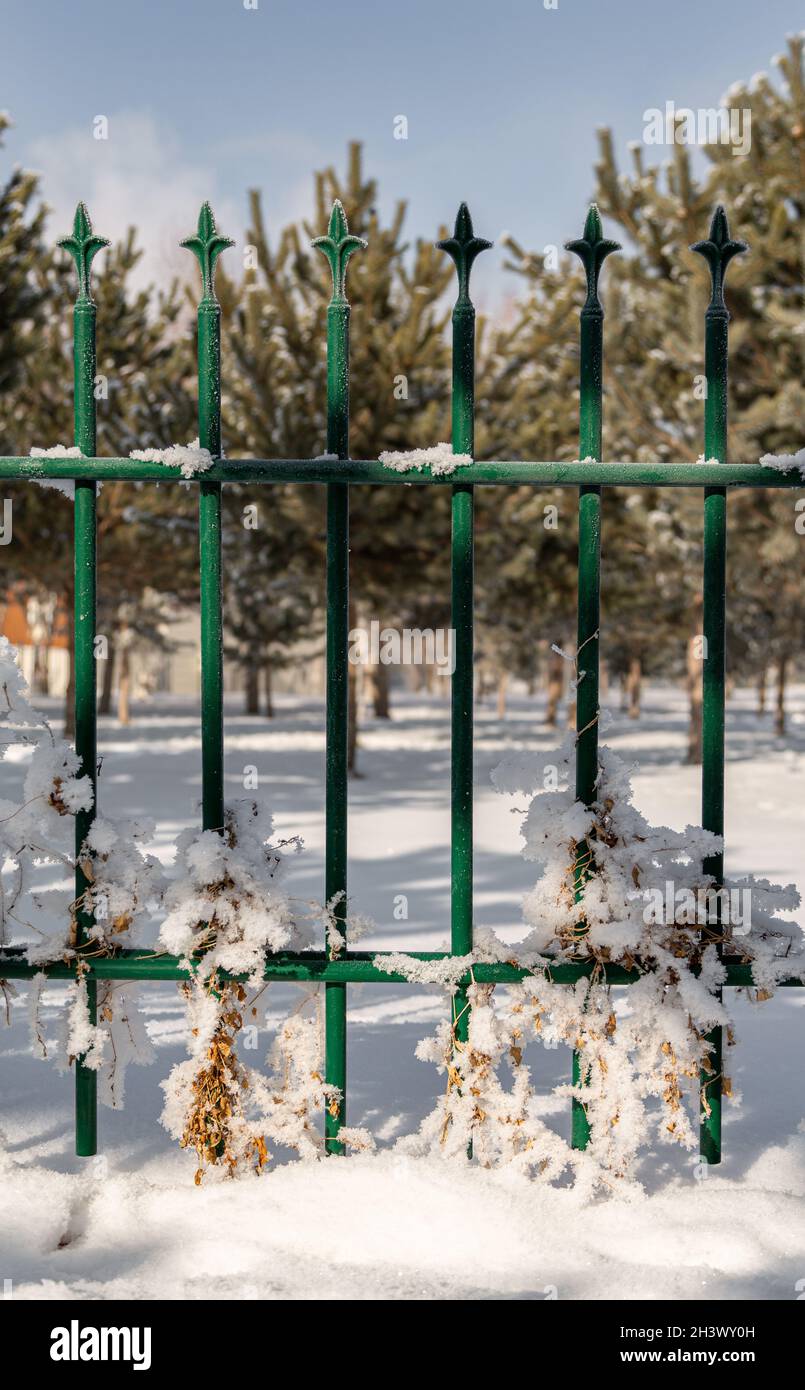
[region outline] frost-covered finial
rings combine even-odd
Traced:
[[[730,239],[728,220],[724,207],[718,204],[712,218],[709,239],[695,243],[690,249],[704,257],[708,262],[712,284],[712,294],[710,308],[719,309],[726,309],[723,292],[727,266],[734,257],[749,250],[747,243]]]
[[[332,276],[333,290],[333,301],[341,302],[345,300],[345,281],[347,262],[355,250],[366,249],[368,244],[366,240],[349,233],[346,215],[340,200],[336,199],[333,205],[328,228],[328,234],[314,239],[310,245],[322,252],[328,260]]]
[[[466,203],[462,202],[456,217],[453,236],[436,243],[437,247],[448,253],[454,261],[458,275],[459,287],[458,300],[467,300],[469,296],[469,279],[472,266],[478,254],[492,247],[493,242],[474,236],[472,220]]]
[[[78,301],[91,301],[90,276],[92,260],[98,251],[111,244],[108,240],[93,233],[88,211],[84,202],[79,202],[75,212],[72,235],[59,239],[58,245],[69,253],[75,262],[79,282]]]
[[[583,309],[601,311],[601,306],[598,294],[598,283],[601,266],[608,255],[621,249],[620,243],[604,238],[602,223],[598,207],[594,202],[589,208],[582,238],[565,243],[565,249],[578,256],[584,265],[587,282],[587,298]]]
[[[216,262],[221,252],[235,244],[233,240],[223,236],[217,230],[214,217],[209,202],[205,201],[202,205],[198,219],[197,232],[180,243],[183,248],[190,249],[197,258],[202,273],[202,300],[215,302],[214,277]]]

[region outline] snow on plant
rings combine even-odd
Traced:
[[[291,947],[298,933],[287,895],[281,883],[285,863],[284,846],[271,843],[273,820],[269,812],[255,802],[240,801],[227,809],[222,835],[212,830],[183,832],[178,841],[177,858],[181,877],[169,886],[165,898],[167,913],[160,930],[160,940],[165,949],[190,964],[195,953],[194,974],[204,982],[218,969],[249,977],[254,984],[261,982],[264,954]],[[292,842],[293,849],[298,849],[299,841]]]
[[[324,1148],[318,1126],[319,1115],[326,1108],[334,1115],[338,1115],[341,1098],[339,1089],[323,1080],[323,1021],[320,991],[305,994],[301,1003],[279,1026],[268,1059],[271,1070],[268,1076],[256,1073],[253,1098],[261,1113],[263,1131],[268,1140],[279,1146],[295,1149],[301,1158],[318,1157]]]
[[[72,867],[72,818],[78,810],[89,810],[93,804],[90,778],[79,775],[80,763],[70,744],[55,738],[45,718],[31,707],[28,688],[20,668],[16,650],[5,637],[0,637],[0,760],[16,745],[29,754],[21,803],[0,798],[0,943],[7,942],[10,923],[28,926],[17,915],[25,896],[30,892],[33,867],[40,862]],[[54,941],[40,933],[40,942],[30,948],[42,960],[53,958]],[[55,950],[57,956],[66,939],[63,933]]]
[[[65,1069],[79,1055],[86,1066],[99,1072],[99,1096],[106,1104],[121,1105],[127,1063],[151,1061],[153,1054],[135,1004],[133,988],[106,981],[98,984],[97,1025],[91,1023],[83,961],[93,954],[111,954],[159,890],[155,877],[159,863],[141,850],[140,842],[149,832],[147,827],[96,820],[91,827],[79,858],[89,885],[83,895],[71,903],[66,927],[53,933],[41,933],[26,949],[31,963],[77,959],[79,976],[68,987],[67,1005],[54,1054],[57,1065]],[[0,878],[0,941],[6,941],[8,922],[33,927],[19,917],[20,906],[31,890],[31,873],[37,864],[59,864],[73,870],[74,814],[92,808],[92,787],[88,776],[79,776],[80,762],[73,747],[55,738],[46,720],[32,708],[15,649],[0,637],[0,758],[14,742],[30,751],[21,804],[0,801],[0,851],[5,867],[5,882]],[[49,1056],[41,1010],[45,973],[39,973],[31,984],[28,1010],[34,1054]],[[81,911],[95,915],[81,948],[77,948],[77,914]]]
[[[410,1154],[441,1153],[446,1159],[463,1160],[469,1152],[484,1166],[514,1165],[517,1169],[552,1179],[557,1178],[577,1156],[534,1112],[535,1095],[530,1072],[523,1058],[527,1020],[516,1007],[503,1011],[492,1006],[494,986],[472,983],[463,1004],[460,996],[453,996],[451,1021],[441,1021],[434,1036],[420,1041],[415,1052],[420,1060],[433,1062],[446,1080],[446,1088],[435,1109],[426,1117],[416,1135],[404,1137],[397,1145]],[[462,1041],[459,1026],[464,1010],[467,1015],[467,1037]],[[501,1073],[505,1066],[506,1080]]]
[[[166,892],[167,915],[160,930],[160,943],[188,967],[192,976],[184,987],[191,1047],[188,1060],[178,1065],[164,1084],[166,1098],[162,1122],[183,1147],[194,1148],[198,1158],[197,1183],[207,1166],[223,1164],[229,1172],[250,1164],[261,1170],[268,1158],[267,1138],[280,1135],[278,1142],[292,1143],[304,1154],[314,1147],[307,1117],[316,1104],[337,1103],[337,1093],[323,1084],[318,1061],[311,1062],[310,1034],[297,1025],[279,1036],[300,1045],[300,1058],[285,1075],[281,1085],[243,1065],[234,1049],[249,997],[242,983],[227,977],[244,976],[252,987],[261,989],[265,954],[307,944],[303,930],[296,923],[282,881],[286,844],[272,843],[272,816],[255,803],[243,801],[228,808],[222,835],[214,831],[187,832],[180,838],[178,852],[179,878]]]
[[[341,956],[346,949],[348,940],[351,947],[376,929],[375,920],[366,915],[347,911],[344,917],[338,915],[337,910],[346,895],[340,890],[326,902],[323,908],[318,904],[309,904],[313,917],[314,926],[318,929],[316,940],[320,936],[322,927],[329,954],[333,959]]]
[[[190,1057],[176,1066],[162,1086],[166,1096],[161,1123],[183,1148],[193,1148],[199,1161],[194,1181],[200,1183],[206,1169],[221,1164],[230,1175],[251,1165],[259,1172],[270,1161],[269,1143],[295,1150],[300,1158],[318,1157],[324,1149],[317,1123],[324,1108],[337,1115],[341,1097],[339,1089],[323,1080],[323,1023],[318,990],[306,995],[291,1015],[280,1024],[269,1057],[269,1074],[247,1067],[236,1054],[236,1039],[250,1004],[246,988],[239,982],[194,978],[182,986],[186,998]],[[371,1138],[355,1131],[355,1147],[371,1147]],[[315,1013],[308,1017],[301,1012],[313,1001]]]
[[[159,860],[145,851],[144,845],[153,839],[156,827],[149,821],[114,821],[99,817],[92,822],[78,860],[88,884],[83,896],[74,903],[75,910],[82,910],[93,917],[85,936],[90,947],[85,954],[92,955],[96,949],[106,954],[134,939],[133,927],[153,910],[162,893],[162,869]]]
[[[411,1144],[459,1156],[471,1148],[483,1163],[513,1162],[553,1181],[570,1165],[580,1181],[600,1183],[632,1175],[638,1153],[652,1135],[693,1148],[698,1108],[708,1106],[699,1078],[714,1075],[708,1032],[722,1024],[734,1038],[719,990],[727,975],[720,954],[751,962],[762,999],[786,976],[805,976],[800,929],[777,915],[798,906],[798,892],[757,879],[725,880],[720,893],[704,862],[722,849],[722,839],[696,826],[680,832],[653,826],[634,808],[628,769],[609,748],[601,748],[596,800],[589,808],[576,800],[573,789],[574,737],[553,753],[507,759],[494,771],[493,781],[499,793],[531,795],[522,826],[524,857],[540,865],[541,879],[523,902],[527,937],[506,955],[531,972],[520,984],[504,987],[502,1003],[493,1008],[493,987],[472,983],[468,992],[468,1038],[462,1040],[455,1015],[457,974],[450,979],[455,1019],[418,1047],[418,1057],[436,1062],[447,1078],[446,1092]],[[537,1039],[572,1046],[579,1056],[580,1084],[556,1088],[556,1096],[572,1096],[584,1105],[591,1141],[583,1158],[566,1147],[536,1116],[530,1075],[522,1057],[526,1043]],[[643,971],[622,1007],[615,1009],[603,970],[610,963]],[[592,973],[571,986],[552,982],[545,965],[564,961],[586,962]],[[731,890],[751,895],[751,920],[728,921]],[[464,973],[490,954],[487,940],[465,965]],[[499,1079],[504,1062],[509,1071],[508,1084]]]
[[[68,1066],[79,1055],[84,1065],[98,1072],[98,1096],[102,1103],[114,1108],[123,1107],[126,1069],[130,1064],[149,1065],[156,1057],[138,1007],[138,986],[116,981],[97,982],[96,1025],[91,1024],[86,994],[85,963],[96,955],[110,956],[137,941],[138,928],[158,904],[162,889],[162,870],[159,861],[145,850],[144,844],[153,838],[155,827],[151,822],[120,821],[98,818],[92,822],[78,859],[88,886],[72,906],[71,945],[77,944],[78,913],[86,914],[87,925],[78,955],[78,976],[71,988],[61,1050],[62,1066]]]
[[[141,924],[163,898],[167,911],[160,933],[161,946],[179,956],[193,973],[185,987],[191,1055],[166,1081],[165,1125],[183,1144],[197,1150],[200,1166],[222,1162],[231,1170],[248,1157],[260,1168],[267,1159],[266,1138],[310,1155],[322,1146],[313,1121],[323,1107],[339,1105],[339,1092],[322,1081],[321,1020],[293,1016],[280,1030],[272,1052],[272,1074],[262,1077],[240,1064],[234,1047],[247,997],[243,985],[225,976],[246,976],[252,985],[261,984],[265,953],[309,944],[309,930],[296,925],[281,879],[286,848],[299,848],[299,841],[273,844],[271,817],[252,802],[229,809],[223,831],[185,832],[178,844],[178,878],[165,890],[160,864],[144,847],[154,832],[151,824],[95,819],[78,856],[87,887],[70,905],[69,925],[57,933],[43,934],[26,948],[31,963],[73,959],[77,964],[55,1047],[49,1043],[42,1014],[44,970],[31,981],[28,1014],[34,1053],[67,1068],[76,1058],[99,1075],[99,1099],[115,1107],[123,1104],[126,1065],[152,1061],[153,1051],[137,1008],[135,986],[97,980],[97,1021],[93,1023],[89,1004],[88,967],[92,957],[115,955],[124,945],[136,945]],[[74,749],[54,737],[46,721],[32,708],[14,649],[0,638],[0,758],[12,743],[27,745],[28,759],[22,804],[0,801],[0,850],[6,871],[0,883],[0,942],[30,886],[29,873],[35,863],[58,863],[73,870],[74,814],[92,807],[91,779],[78,776],[80,764]],[[367,1147],[371,1141],[356,1132],[355,1143]]]
[[[68,986],[68,1001],[61,1020],[55,1055],[57,1068],[65,1072],[79,1056],[83,1066],[98,1073],[98,1100],[109,1108],[122,1109],[124,1104],[126,1072],[130,1065],[151,1065],[156,1055],[139,1008],[136,986],[115,981],[97,981],[96,1024],[92,1023],[89,1007],[86,972],[79,963],[77,979]],[[29,1003],[29,1019],[33,1049],[36,1055],[46,1058],[48,1053],[41,1013],[41,985]],[[44,981],[43,975],[34,978]]]
[[[162,1086],[166,1096],[161,1121],[170,1134],[179,1141],[181,1147],[194,1149],[198,1159],[195,1181],[200,1184],[206,1166],[224,1164],[229,1173],[252,1162],[259,1171],[267,1160],[266,1142],[247,1110],[247,1096],[249,1085],[249,1070],[238,1060],[234,1041],[243,1024],[242,1006],[247,996],[242,983],[225,981],[216,988],[214,979],[195,978],[182,986],[186,1002],[186,1019],[190,1036],[189,1059],[175,1066]]]

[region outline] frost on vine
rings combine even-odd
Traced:
[[[4,866],[0,881],[0,944],[9,944],[16,930],[33,931],[36,939],[26,941],[26,955],[32,965],[61,960],[77,962],[78,976],[67,988],[68,1002],[56,1039],[48,1039],[42,1013],[45,973],[37,974],[30,988],[28,1015],[34,1054],[66,1068],[80,1055],[85,1065],[99,1072],[99,1099],[112,1106],[122,1106],[126,1065],[151,1061],[153,1052],[136,1005],[136,987],[109,981],[98,984],[97,1024],[91,1022],[82,963],[97,954],[111,955],[160,894],[158,862],[143,851],[141,842],[149,836],[148,827],[95,820],[79,856],[89,886],[81,898],[66,903],[60,915],[64,925],[49,933],[24,917],[24,905],[35,893],[34,870],[41,865],[56,865],[74,871],[74,816],[93,807],[90,778],[79,775],[80,763],[75,751],[67,742],[55,738],[45,718],[32,707],[15,650],[5,638],[0,638],[0,759],[14,746],[16,756],[26,764],[21,803],[0,801],[0,856]],[[93,913],[93,922],[81,947],[77,947],[77,912]]]
[[[0,801],[0,944],[8,944],[19,928],[29,963],[44,966],[59,959],[77,966],[55,1039],[49,1037],[42,1011],[47,976],[43,969],[31,980],[27,1010],[33,1053],[65,1069],[80,1057],[84,1066],[98,1073],[100,1100],[114,1106],[123,1105],[126,1065],[153,1061],[154,1052],[138,1007],[136,985],[97,979],[96,1022],[90,1013],[87,979],[91,961],[140,946],[147,954],[146,927],[158,911],[164,913],[158,946],[179,957],[190,974],[184,986],[190,1055],[166,1080],[163,1123],[182,1145],[196,1150],[200,1172],[209,1164],[231,1172],[248,1163],[260,1168],[269,1160],[268,1143],[306,1157],[321,1153],[320,1116],[325,1107],[338,1108],[341,1094],[323,1080],[323,1022],[315,987],[278,1028],[266,1075],[245,1066],[236,1055],[236,1040],[247,1012],[255,1015],[253,992],[262,990],[265,955],[310,945],[312,921],[334,926],[334,904],[295,921],[282,881],[287,854],[301,848],[298,840],[274,844],[270,814],[248,801],[228,808],[223,832],[187,831],[178,839],[176,865],[168,878],[146,847],[155,834],[152,823],[97,818],[92,822],[78,858],[86,888],[57,911],[64,925],[47,933],[23,916],[23,903],[36,894],[33,872],[37,865],[54,864],[74,872],[74,815],[92,807],[92,788],[71,745],[55,739],[45,719],[31,705],[14,648],[0,638],[0,758],[15,744],[15,757],[26,762],[22,802]],[[354,1147],[371,1148],[371,1138],[357,1129],[348,1136]],[[79,940],[79,914],[85,927]]]
[[[194,969],[199,981],[209,979],[217,969],[248,976],[255,985],[261,983],[264,954],[300,944],[290,905],[282,883],[286,857],[283,847],[272,844],[272,816],[256,803],[243,800],[228,808],[223,832],[187,830],[179,838],[177,850],[178,879],[169,886],[165,896],[166,915],[160,930],[160,943],[169,952],[190,963],[198,956]]]
[[[0,760],[12,751],[25,768],[21,802],[0,799],[0,858],[3,870],[0,880],[0,946],[9,943],[15,931],[31,927],[23,915],[24,905],[34,886],[34,868],[38,863],[73,867],[72,851],[73,817],[77,811],[92,808],[92,790],[89,778],[78,775],[80,762],[69,744],[54,737],[46,720],[30,705],[28,689],[18,663],[16,650],[4,637],[0,637]],[[28,949],[31,961],[56,959],[68,944],[66,926],[58,939],[39,931],[37,942]]]
[[[506,956],[532,972],[521,984],[497,988],[472,982],[469,991],[469,1037],[461,1042],[454,1018],[418,1047],[417,1056],[435,1063],[446,1079],[443,1095],[414,1138],[401,1141],[410,1151],[435,1151],[459,1159],[469,1151],[484,1165],[509,1163],[550,1181],[572,1168],[578,1183],[592,1187],[633,1176],[640,1150],[656,1138],[694,1148],[700,1103],[700,1076],[713,1072],[707,1033],[722,1024],[733,1042],[731,1019],[719,993],[727,974],[721,956],[752,963],[758,998],[768,998],[780,979],[805,976],[800,927],[778,915],[799,905],[798,891],[750,877],[716,883],[703,864],[722,849],[722,839],[696,826],[680,832],[653,826],[634,808],[628,768],[609,748],[601,749],[596,801],[589,809],[576,800],[572,787],[574,738],[557,750],[540,756],[521,755],[503,762],[492,775],[498,792],[531,796],[522,824],[523,855],[540,866],[540,880],[524,900],[525,939]],[[580,1058],[581,1084],[556,1087],[556,1097],[574,1097],[583,1104],[591,1133],[586,1152],[572,1151],[540,1118],[524,1050],[533,1041],[574,1047]],[[607,963],[643,971],[617,1006],[603,976]],[[592,974],[571,985],[553,983],[546,966],[563,961],[588,962]],[[464,968],[495,957],[488,940],[481,941]],[[727,910],[736,894],[752,911],[731,922]],[[417,978],[398,958],[392,968]],[[448,982],[456,1009],[456,978]]]
[[[272,842],[272,816],[252,802],[244,801],[228,807],[223,835],[210,831],[188,832],[180,838],[178,856],[179,877],[168,889],[160,940],[165,949],[181,957],[191,972],[185,991],[190,1042],[188,1059],[175,1068],[166,1082],[162,1122],[183,1147],[194,1149],[198,1159],[197,1182],[208,1167],[219,1165],[230,1174],[245,1167],[263,1168],[270,1158],[269,1144],[296,1150],[302,1158],[320,1153],[323,1146],[317,1123],[324,1107],[339,1105],[339,1091],[323,1081],[322,1023],[315,993],[279,1029],[269,1058],[271,1070],[267,1075],[246,1066],[237,1055],[236,1042],[251,1004],[246,986],[230,976],[244,976],[251,991],[264,991],[263,970],[266,954],[309,946],[308,931],[296,922],[283,882],[287,846]],[[314,1004],[312,1017],[302,1010]]]
[[[516,948],[477,928],[473,952],[459,958],[420,960],[398,953],[375,957],[378,968],[447,991],[451,1013],[417,1049],[419,1059],[435,1064],[443,1081],[440,1099],[417,1133],[398,1142],[409,1152],[509,1168],[545,1182],[572,1180],[585,1192],[634,1178],[641,1149],[657,1140],[695,1147],[702,1078],[714,1076],[709,1035],[719,1025],[734,1035],[722,994],[726,960],[751,963],[755,998],[767,999],[783,978],[805,978],[801,929],[786,917],[800,903],[796,890],[751,877],[716,882],[706,868],[723,849],[720,838],[694,825],[680,832],[651,825],[633,806],[629,770],[611,750],[602,747],[593,805],[577,801],[572,787],[575,744],[572,737],[556,752],[507,758],[492,774],[501,794],[529,798],[522,820],[523,855],[538,868],[539,879],[522,904],[527,934]],[[266,1071],[245,1066],[236,1048],[246,1021],[256,1018],[267,955],[304,949],[325,934],[329,955],[337,958],[368,926],[336,898],[300,913],[283,883],[287,861],[299,841],[275,842],[270,814],[251,801],[229,807],[222,832],[188,831],[181,836],[169,876],[147,850],[152,825],[96,818],[78,855],[86,888],[58,914],[65,925],[48,933],[26,920],[24,904],[37,893],[32,871],[41,863],[73,871],[74,815],[92,807],[91,786],[69,744],[56,740],[46,721],[32,708],[13,648],[0,638],[0,759],[15,744],[14,758],[25,766],[21,801],[0,801],[0,946],[27,932],[26,956],[36,966],[61,959],[76,966],[58,1039],[49,1038],[41,1012],[47,972],[36,973],[29,987],[28,1014],[34,1054],[66,1067],[76,1058],[98,1072],[100,1099],[122,1105],[126,1065],[154,1055],[131,985],[97,979],[97,1019],[91,1017],[87,984],[91,959],[146,945],[144,929],[158,911],[163,916],[158,945],[183,963],[189,1055],[164,1082],[163,1125],[196,1159],[197,1181],[209,1167],[225,1173],[263,1168],[277,1151],[314,1159],[322,1154],[321,1113],[339,1113],[342,1096],[324,1077],[321,993],[305,987],[299,1006],[275,1028]],[[572,1047],[579,1058],[580,1083],[557,1086],[546,1104],[532,1078],[530,1045]],[[571,1149],[542,1117],[573,1097],[584,1106],[591,1139],[584,1153]],[[519,984],[493,986],[476,977],[477,965],[510,962],[527,972]],[[641,972],[619,999],[604,974],[611,964]],[[551,965],[585,963],[590,973],[570,985],[552,981]],[[364,1129],[341,1129],[339,1137],[350,1150],[371,1151],[374,1141]],[[78,914],[87,926],[78,941]]]

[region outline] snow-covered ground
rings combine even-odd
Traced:
[[[194,1157],[178,1151],[158,1122],[163,1097],[158,1083],[184,1054],[182,1014],[174,985],[145,986],[142,995],[158,1062],[128,1072],[126,1109],[100,1112],[101,1157],[86,1162],[72,1155],[72,1080],[30,1055],[22,985],[9,1029],[0,1029],[0,1277],[11,1279],[17,1297],[520,1298],[796,1298],[805,1288],[805,1068],[805,991],[785,990],[767,1004],[735,1003],[740,1038],[728,1066],[743,1103],[726,1105],[723,1167],[706,1173],[687,1154],[662,1146],[642,1161],[643,1192],[585,1203],[572,1191],[540,1188],[510,1174],[400,1156],[390,1146],[431,1108],[439,1080],[432,1067],[414,1059],[414,1046],[442,1013],[440,994],[413,985],[353,986],[349,992],[349,1124],[371,1128],[381,1152],[311,1164],[282,1163],[260,1177],[193,1185]],[[359,772],[350,789],[350,894],[353,906],[378,924],[369,946],[422,949],[444,945],[449,917],[449,714],[446,700],[398,699],[392,722],[368,723],[363,732]],[[805,889],[805,690],[797,690],[786,740],[774,739],[769,716],[757,718],[750,693],[739,691],[729,706],[727,872],[751,871]],[[288,885],[295,897],[321,901],[323,890],[323,736],[320,704],[286,699],[273,723],[228,711],[226,738],[227,793],[243,796],[244,767],[257,766],[260,795],[274,808],[280,835],[302,834],[306,852],[291,864]],[[138,710],[130,730],[101,720],[101,803],[112,814],[155,815],[166,861],[180,829],[193,822],[200,793],[200,747],[196,712],[175,703],[157,701]],[[544,726],[540,703],[521,699],[500,722],[490,706],[477,709],[476,919],[514,941],[522,934],[518,904],[535,871],[519,857],[518,799],[494,795],[488,775],[504,754],[558,742]],[[699,771],[684,766],[685,704],[680,692],[650,689],[639,724],[615,714],[604,739],[641,764],[635,779],[638,805],[653,821],[680,827],[699,818]],[[253,1062],[269,1047],[273,1022],[293,995],[292,987],[270,986]],[[558,1047],[533,1059],[546,1090],[569,1072],[568,1052]],[[544,1117],[564,1131],[568,1104],[546,1099]],[[46,1023],[54,1025],[64,990],[54,983],[47,991]],[[19,766],[3,764],[4,794],[14,796]],[[400,894],[407,898],[407,921],[394,918]]]

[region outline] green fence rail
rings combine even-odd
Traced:
[[[327,235],[313,241],[329,261],[333,290],[327,317],[327,455],[326,459],[221,459],[220,307],[214,289],[215,261],[232,242],[218,233],[208,203],[201,208],[197,232],[182,243],[199,261],[203,289],[198,308],[198,439],[217,461],[198,482],[202,677],[202,821],[205,829],[223,829],[223,765],[221,491],[225,482],[325,484],[327,488],[326,897],[343,929],[347,900],[349,540],[349,486],[358,485],[450,486],[452,494],[451,574],[456,653],[451,716],[451,952],[407,952],[417,960],[447,960],[468,955],[473,946],[473,496],[475,485],[568,486],[579,490],[578,645],[584,652],[585,679],[578,692],[576,798],[593,802],[598,763],[598,687],[602,487],[704,487],[704,636],[707,642],[703,698],[702,825],[723,834],[724,788],[727,491],[735,487],[799,487],[800,476],[727,461],[728,312],[722,295],[727,265],[746,245],[731,239],[723,208],[716,209],[708,239],[692,247],[708,261],[712,295],[705,314],[704,462],[602,462],[603,310],[597,289],[603,260],[619,246],[604,238],[598,210],[590,208],[582,238],[566,244],[586,269],[587,296],[580,315],[580,462],[487,461],[462,466],[458,474],[396,473],[377,460],[349,459],[349,308],[345,284],[348,259],[367,244],[349,233],[343,207],[335,202]],[[126,458],[95,458],[95,311],[90,285],[91,260],[108,242],[94,235],[85,207],[79,204],[72,235],[60,243],[75,259],[79,285],[74,312],[75,441],[85,458],[0,457],[0,479],[75,479],[75,662],[77,754],[96,791],[94,811],[76,817],[76,850],[80,849],[97,806],[97,732],[95,671],[96,553],[96,483],[104,480],[163,481],[182,477],[180,467]],[[407,983],[406,977],[381,965],[390,952],[351,952],[336,957],[324,950],[266,956],[265,979],[325,984],[326,1078],[344,1097],[339,1113],[325,1113],[325,1148],[330,1153],[344,1152],[339,1137],[346,1110],[347,985],[354,982]],[[461,204],[452,237],[437,243],[455,262],[459,289],[453,313],[452,443],[455,454],[474,453],[475,311],[468,291],[472,264],[491,243],[475,236],[467,206]],[[97,980],[183,980],[189,972],[175,957],[146,950],[122,950],[112,956],[81,955],[93,1023]],[[721,1029],[709,1035],[716,1065],[701,1079],[700,1154],[711,1165],[721,1158]],[[75,1152],[85,1157],[97,1151],[96,1074],[78,1060],[76,1066]],[[630,985],[641,971],[586,960],[546,961],[539,966],[554,982],[570,984],[595,972],[612,985]],[[76,961],[30,965],[22,947],[0,947],[0,978],[29,979],[43,970],[50,979],[74,979]],[[502,962],[472,966],[478,983],[515,983],[534,971]],[[752,986],[752,967],[738,955],[724,954],[727,988]],[[466,1037],[468,973],[459,978],[453,1016],[458,1038]],[[572,1100],[571,1142],[582,1149],[590,1137],[583,1105]],[[704,867],[721,882],[724,855],[716,855]],[[585,857],[581,846],[576,874],[577,894],[583,893]],[[78,924],[78,954],[92,921],[82,912]],[[578,1057],[573,1057],[574,1082],[582,1080]],[[78,868],[76,895],[87,886]]]

